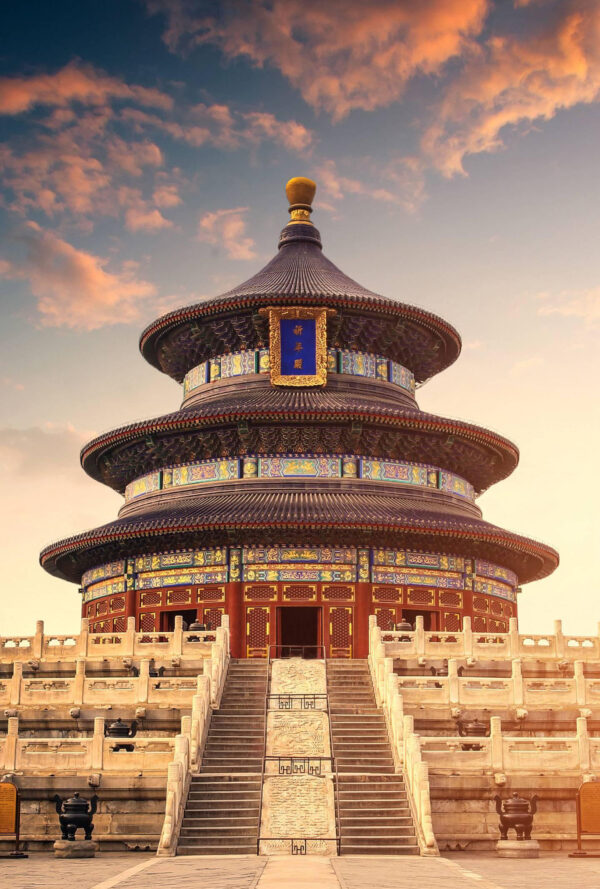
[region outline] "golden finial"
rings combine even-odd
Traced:
[[[289,201],[290,223],[298,223],[311,224],[310,215],[312,211],[312,202],[314,198],[316,190],[316,183],[312,180],[305,177],[294,177],[287,182],[286,187],[286,195]]]

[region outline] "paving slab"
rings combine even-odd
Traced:
[[[12,889],[63,889],[70,884],[79,889],[208,889],[425,889],[541,889],[570,889],[581,884],[594,889],[600,886],[600,859],[569,859],[565,853],[542,853],[539,859],[519,860],[499,859],[493,853],[475,854],[461,853],[445,855],[439,858],[423,858],[408,856],[344,856],[340,858],[285,856],[260,857],[252,856],[189,856],[165,859],[145,854],[100,853],[96,859],[80,860],[57,859],[45,853],[31,853],[27,860],[0,860],[0,886]]]

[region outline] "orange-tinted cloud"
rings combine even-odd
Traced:
[[[137,266],[133,263],[125,263],[118,272],[107,271],[107,260],[76,248],[53,233],[44,231],[34,223],[28,223],[20,239],[24,247],[24,256],[21,260],[1,262],[0,272],[7,278],[26,280],[37,302],[41,325],[53,327],[63,326],[76,329],[93,330],[107,324],[128,323],[139,318],[141,302],[155,294],[155,286],[137,277]]]
[[[582,290],[565,290],[555,296],[541,293],[538,297],[543,303],[538,310],[538,315],[555,315],[583,320],[587,326],[592,327],[600,323],[600,286]]]
[[[195,45],[210,43],[217,44],[228,58],[245,57],[257,66],[274,65],[296,87],[311,106],[328,111],[337,120],[355,109],[372,110],[395,101],[401,96],[407,82],[416,75],[437,73],[453,57],[460,56],[481,31],[490,0],[407,0],[327,0],[230,0],[219,5],[219,15],[207,15],[204,3],[187,0],[146,0],[149,11],[163,13],[168,21],[164,37],[169,48],[186,50]]]
[[[229,257],[236,260],[248,260],[256,257],[254,240],[246,234],[246,224],[245,215],[249,208],[244,206],[239,208],[222,209],[204,214],[200,219],[198,225],[198,240],[217,246],[223,247]]]
[[[142,105],[155,107],[167,110],[173,106],[172,98],[159,90],[128,84],[118,78],[111,77],[89,65],[75,60],[53,74],[46,73],[30,76],[0,77],[0,113],[13,115],[25,112],[37,105],[52,107],[66,107],[75,101],[88,105],[105,105],[116,99],[132,100]]]
[[[492,35],[481,48],[467,59],[460,75],[447,86],[442,100],[435,110],[435,120],[426,130],[422,143],[424,155],[446,176],[464,173],[463,159],[473,154],[495,151],[502,147],[504,128],[550,119],[563,109],[597,101],[600,95],[600,6],[596,0],[568,0],[532,20],[524,35]]]

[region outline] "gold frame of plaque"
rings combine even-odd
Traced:
[[[259,314],[268,315],[269,321],[270,379],[272,385],[290,387],[321,387],[325,385],[327,380],[327,314],[336,314],[336,310],[317,307],[292,306],[288,307],[272,307],[260,309]],[[315,320],[315,373],[307,374],[282,374],[282,363],[281,323],[282,319]]]
[[[26,858],[29,856],[19,850],[20,838],[20,795],[19,790],[16,785],[11,782],[0,782],[0,838],[13,836],[15,843],[15,850],[7,854],[0,854],[0,858]]]

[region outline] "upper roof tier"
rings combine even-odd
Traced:
[[[323,254],[320,234],[310,221],[310,180],[298,179],[289,181],[287,189],[292,219],[281,232],[278,254],[254,276],[223,295],[172,311],[153,322],[142,332],[139,349],[149,362],[178,381],[192,368],[211,357],[229,352],[268,346],[268,321],[257,313],[260,308],[281,305],[324,305],[336,309],[337,313],[328,324],[328,343],[330,347],[351,348],[386,356],[410,368],[418,382],[422,382],[452,364],[460,354],[461,342],[458,332],[443,319],[420,308],[383,297],[368,290],[346,275]]]

